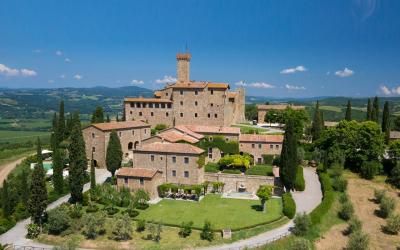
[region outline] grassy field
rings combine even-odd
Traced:
[[[224,199],[217,195],[207,195],[202,201],[198,202],[167,200],[163,200],[159,203],[155,205],[151,205],[150,208],[140,213],[138,219],[152,220],[157,222],[161,221],[163,223],[180,226],[182,222],[186,222],[193,221],[195,227],[202,227],[205,220],[209,220],[212,224],[214,229],[220,230],[225,228],[236,229],[273,221],[282,217],[282,207],[280,198],[272,199],[267,202],[267,213],[259,212],[260,202],[256,200]]]
[[[37,137],[40,137],[41,139],[46,140],[49,138],[50,134],[49,132],[44,132],[24,131],[18,131],[0,130],[0,143],[22,143],[30,141],[35,142],[37,139]]]
[[[320,106],[320,109],[323,110],[338,112],[341,112],[342,111],[341,107],[337,106]]]
[[[233,127],[239,127],[241,131],[241,133],[246,134],[253,133],[253,131],[256,131],[256,133],[264,133],[268,131],[268,129],[255,127],[250,125],[233,125]]]

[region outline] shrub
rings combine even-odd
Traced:
[[[310,250],[312,249],[312,245],[311,245],[310,241],[304,238],[295,238],[291,244],[290,245],[289,250]]]
[[[397,164],[391,171],[388,180],[388,182],[395,186],[395,187],[400,188],[400,164]]]
[[[351,234],[347,245],[346,250],[364,250],[369,248],[369,236],[361,231],[357,231]]]
[[[27,233],[26,237],[29,239],[33,239],[37,237],[40,233],[40,228],[37,224],[31,223],[27,225],[26,224]]]
[[[380,212],[379,210],[380,215],[384,218],[386,218],[394,211],[396,204],[394,199],[390,197],[385,196],[382,198],[379,208],[380,206]]]
[[[110,215],[110,216],[115,214],[119,212],[119,209],[115,207],[111,206],[106,206],[105,208],[104,206],[104,211],[108,214],[106,215]]]
[[[70,205],[69,214],[70,217],[75,219],[76,218],[81,218],[82,216],[82,205],[78,204],[75,204],[71,206]]]
[[[131,209],[130,209],[126,210],[126,211],[131,219],[132,218],[133,218],[139,215],[139,212],[137,210]]]
[[[382,199],[386,196],[386,190],[382,189],[378,190],[380,189],[374,189],[374,196],[376,203],[381,203]]]
[[[347,188],[348,183],[346,179],[344,177],[340,176],[338,177],[336,177],[333,181],[332,186],[336,191],[340,192],[344,192]]]
[[[300,166],[298,166],[296,172],[295,182],[294,185],[296,190],[299,191],[304,191],[305,189],[305,182],[303,174],[303,168]]]
[[[215,163],[210,163],[212,162],[208,163],[205,166],[205,172],[215,173],[219,172],[219,165]]]
[[[116,240],[126,240],[131,239],[132,229],[132,227],[131,220],[127,214],[123,214],[125,215],[119,215],[113,222],[112,226],[112,230],[113,238]]]
[[[275,157],[272,163],[273,166],[280,166],[280,155],[279,155],[275,156]]]
[[[86,214],[83,218],[84,223],[85,225],[83,231],[83,235],[88,239],[95,239],[97,236],[105,233],[105,227],[104,229],[105,219],[105,215],[103,214]]]
[[[146,222],[143,220],[138,220],[136,223],[136,231],[139,232],[143,232],[145,230],[146,226]]]
[[[144,209],[148,208],[148,204],[147,203],[150,199],[150,197],[148,193],[143,189],[138,189],[135,194],[133,200],[134,203],[138,209]]]
[[[342,219],[347,221],[348,220],[353,216],[354,212],[354,208],[351,202],[349,201],[344,203],[343,203],[339,212],[339,217]]]
[[[136,206],[137,209],[144,210],[148,208],[149,206],[149,204],[145,203],[138,203]]]
[[[246,175],[256,175],[269,176],[273,176],[272,167],[273,166],[265,165],[255,165],[257,166],[253,166],[246,170]]]
[[[329,173],[330,177],[335,178],[342,176],[344,168],[343,165],[339,164],[333,164],[329,169]]]
[[[274,155],[262,155],[264,163],[265,164],[272,164],[274,159]]]
[[[296,210],[296,204],[292,197],[291,193],[284,193],[282,196],[283,210],[283,214],[287,216],[287,217],[291,219],[295,216]]]
[[[86,213],[93,213],[98,211],[99,210],[98,206],[97,206],[94,204],[90,204],[86,209]]]
[[[230,174],[241,174],[242,172],[238,169],[225,169],[221,172],[223,173]]]
[[[321,183],[321,187],[323,192],[323,199],[321,203],[310,213],[311,220],[313,224],[316,224],[320,222],[322,217],[327,213],[332,206],[332,205],[335,200],[335,194],[332,187],[329,176],[325,173],[321,172],[319,174],[319,179]]]
[[[362,223],[359,219],[354,216],[350,219],[349,224],[349,226],[347,230],[347,234],[349,234],[353,233],[357,231],[360,231],[362,228]]]
[[[61,206],[49,211],[48,214],[48,229],[50,234],[58,235],[65,230],[70,226],[70,216],[69,216],[67,208],[65,206]]]
[[[252,160],[253,159],[249,156],[245,155],[234,154],[236,155],[226,155],[219,160],[218,163],[221,167],[228,168],[244,168],[246,169],[250,167]]]
[[[293,233],[297,236],[305,236],[310,229],[311,225],[311,220],[309,216],[303,212],[302,214],[297,214],[294,220],[294,224]]]
[[[380,163],[376,161],[366,161],[361,165],[360,174],[362,178],[370,180],[374,178],[375,175],[377,175],[382,167],[381,163]]]
[[[342,193],[341,193],[339,197],[339,202],[342,204],[349,201],[349,198],[346,192]]]
[[[205,221],[204,225],[200,234],[200,238],[203,240],[206,240],[211,242],[214,238],[214,235],[212,231],[212,227],[210,222],[209,221]]]
[[[15,221],[12,217],[8,218],[1,218],[0,216],[0,234],[2,234],[7,231],[11,228],[15,226],[16,222]]]
[[[190,235],[192,231],[191,227],[193,226],[193,222],[191,221],[189,222],[182,222],[181,228],[179,232],[179,235],[184,238],[185,238]]]
[[[392,214],[387,218],[386,223],[386,224],[384,227],[384,231],[390,234],[394,234],[394,235],[399,233],[400,231],[400,214]]]

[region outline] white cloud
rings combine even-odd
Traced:
[[[73,78],[77,80],[80,80],[84,77],[78,74],[74,75]]]
[[[347,68],[347,67],[343,70],[339,70],[335,72],[335,75],[339,77],[349,77],[353,75],[354,73],[354,71],[350,69]]]
[[[32,76],[36,76],[37,74],[34,70],[26,69],[21,69],[20,72],[22,76],[29,76],[27,77]]]
[[[72,61],[68,58],[64,58],[66,59],[64,60],[66,63],[70,63]]]
[[[298,67],[284,69],[279,72],[282,74],[292,74],[298,72],[303,72],[308,70],[303,66],[301,64],[300,66],[296,66]]]
[[[307,89],[303,86],[298,86],[286,84],[285,87],[287,90],[304,90]]]
[[[257,82],[253,83],[250,83],[249,86],[255,88],[259,88],[268,89],[275,88],[275,86],[271,84],[263,82]]]
[[[159,84],[163,84],[176,82],[177,80],[177,79],[171,76],[166,75],[161,79],[156,79],[155,82]]]
[[[235,83],[236,86],[244,87],[248,85],[247,84],[245,81],[241,80],[241,81]]]
[[[383,85],[381,86],[380,87],[381,92],[385,95],[390,95],[391,94],[391,90],[386,86]]]
[[[400,86],[396,86],[398,87],[395,87],[391,90],[392,94],[396,94],[399,95],[400,93]]]
[[[11,76],[26,76],[28,77],[32,76],[36,76],[37,74],[34,70],[28,69],[16,69],[5,66],[7,65],[1,64],[0,65],[0,75]]]
[[[62,51],[59,50],[54,53],[58,56],[62,56],[63,55]]]
[[[63,73],[61,76],[60,74],[60,78],[64,79],[66,77]]]
[[[144,84],[144,81],[142,80],[137,80],[135,79],[130,82],[133,84],[139,85]]]
[[[56,81],[52,80],[48,80],[48,83],[54,83]]]

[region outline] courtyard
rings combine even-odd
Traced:
[[[210,221],[214,230],[220,230],[228,228],[232,230],[236,230],[272,222],[282,217],[282,205],[281,198],[272,198],[267,203],[267,209],[265,213],[262,212],[260,201],[256,200],[249,200],[221,198],[221,196],[216,194],[208,194],[199,202],[175,200],[171,200],[165,199],[156,204],[150,206],[147,210],[141,211],[137,219],[143,219],[147,221],[161,222],[164,224],[174,226],[181,226],[182,222],[187,222],[192,221],[195,228],[202,228],[205,220]]]

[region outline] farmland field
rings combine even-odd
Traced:
[[[3,143],[22,143],[30,141],[35,142],[38,136],[39,137],[43,140],[48,140],[50,134],[49,132],[29,131],[16,131],[0,130],[0,144]]]

